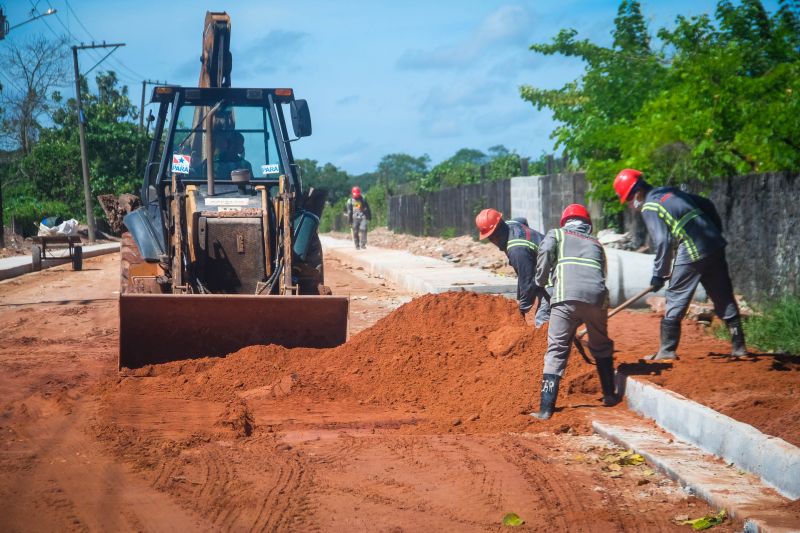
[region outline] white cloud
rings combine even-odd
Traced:
[[[469,37],[462,41],[453,45],[439,47],[432,50],[424,50],[416,49],[408,50],[401,55],[397,63],[400,68],[421,70],[432,69],[448,69],[468,67],[484,55],[490,55],[500,47],[523,45],[530,34],[530,17],[526,8],[518,5],[507,5],[501,7],[487,16]]]
[[[284,30],[273,30],[268,32],[262,37],[249,43],[241,48],[234,48],[232,52],[234,57],[233,65],[235,70],[249,73],[256,70],[263,72],[271,72],[295,70],[302,66],[299,57],[305,46],[311,39],[310,33]]]

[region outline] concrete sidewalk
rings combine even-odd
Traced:
[[[500,294],[516,298],[517,278],[503,277],[481,269],[469,267],[455,267],[450,263],[430,257],[416,255],[403,251],[372,247],[362,250],[356,250],[351,241],[343,240],[321,235],[320,239],[327,257],[335,257],[346,263],[360,267],[372,275],[379,275],[395,284],[404,291],[420,294],[467,290],[480,293]]]
[[[502,294],[511,297],[516,297],[516,278],[500,276],[478,268],[456,266],[451,263],[430,257],[415,255],[405,251],[371,247],[364,250],[356,250],[351,241],[321,235],[320,239],[326,254],[362,268],[374,275],[379,274],[397,284],[406,291],[417,293],[438,293],[456,290],[468,290],[480,293]],[[606,282],[612,307],[620,304],[649,286],[652,270],[652,255],[606,248],[608,267]],[[696,300],[704,300],[706,295],[702,286],[698,286],[694,296]],[[642,298],[631,307],[646,307],[646,298]],[[665,294],[662,288],[656,295]]]
[[[0,259],[0,280],[10,279],[33,271],[32,264],[32,259],[30,255],[23,255]],[[107,243],[88,246],[83,246],[82,253],[84,259],[119,251],[120,247],[120,243]],[[68,263],[69,259],[65,258],[62,260],[48,260],[46,264],[43,268],[48,268]]]

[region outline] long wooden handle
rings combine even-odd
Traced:
[[[654,290],[654,287],[650,286],[635,295],[621,304],[617,307],[613,309],[608,313],[608,318],[614,317],[613,316],[631,305],[641,298]],[[582,338],[587,333],[587,329],[583,328],[582,330],[578,332],[578,339]]]

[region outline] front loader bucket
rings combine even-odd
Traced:
[[[178,360],[214,356],[223,356],[246,346],[262,344],[278,344],[289,348],[298,347],[326,348],[343,344],[347,339],[349,302],[346,297],[328,296],[264,296],[230,295],[122,294],[119,302],[120,324],[119,368],[132,368]]]

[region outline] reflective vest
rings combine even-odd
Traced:
[[[554,287],[551,305],[564,301],[579,301],[595,305],[605,305],[607,301],[607,291],[605,283],[606,257],[602,246],[596,238],[587,233],[560,228],[552,230],[548,233],[541,245],[537,275],[537,283],[541,284],[552,270]]]

